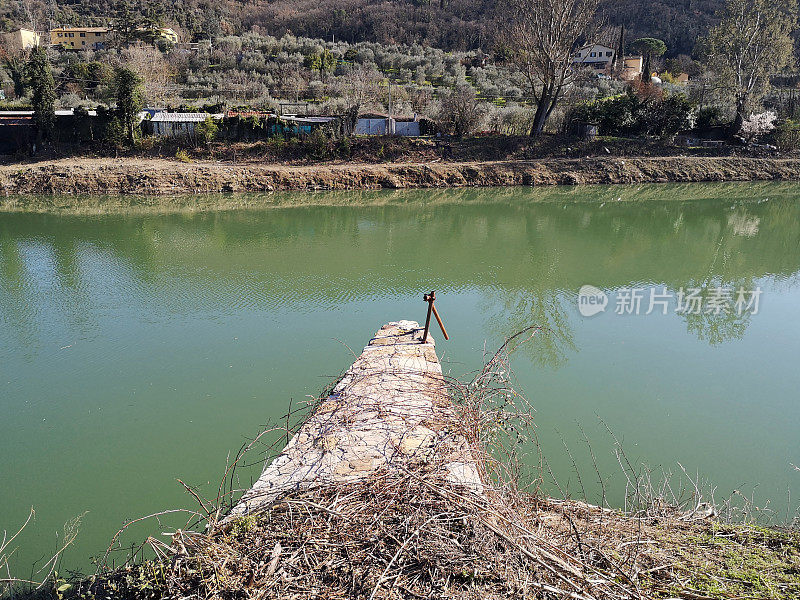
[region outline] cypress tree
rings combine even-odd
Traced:
[[[128,68],[124,67],[116,68],[115,75],[115,79],[117,94],[117,109],[119,116],[124,128],[128,143],[133,146],[135,139],[136,116],[142,105],[141,92],[141,79],[135,72]]]
[[[32,91],[33,120],[36,131],[37,144],[41,144],[44,139],[52,140],[55,121],[54,104],[56,97],[54,81],[46,48],[42,46],[32,48],[27,67],[27,73]]]

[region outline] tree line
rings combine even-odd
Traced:
[[[55,53],[55,76],[47,50],[36,48],[25,62],[7,54],[3,61],[15,91],[29,94],[36,115],[37,135],[46,140],[47,112],[68,94],[106,101],[120,112],[120,124],[130,142],[134,131],[128,116],[145,101],[155,103],[196,101],[274,109],[278,99],[309,100],[331,112],[353,116],[363,109],[385,106],[391,96],[394,110],[435,115],[444,129],[459,136],[470,133],[483,124],[524,131],[534,137],[542,134],[556,115],[603,122],[607,131],[667,135],[690,126],[697,117],[697,100],[675,86],[654,86],[649,75],[654,64],[675,70],[689,65],[719,106],[727,101],[731,116],[728,135],[739,135],[770,92],[770,77],[795,67],[794,38],[798,23],[797,0],[726,0],[715,25],[697,41],[697,61],[663,60],[668,48],[663,40],[645,36],[626,45],[620,34],[619,49],[639,52],[645,57],[642,77],[632,84],[600,80],[573,65],[574,52],[584,43],[608,34],[599,16],[602,0],[499,0],[492,25],[492,55],[481,51],[451,52],[419,45],[331,42],[286,36],[279,39],[254,32],[240,36],[218,36],[196,53],[156,47],[133,38],[143,22],[160,23],[160,17],[151,13],[134,18],[127,2],[120,5],[115,28],[132,33],[118,47],[101,52]]]

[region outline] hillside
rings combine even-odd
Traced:
[[[290,32],[299,36],[351,42],[368,41],[383,43],[419,43],[450,50],[491,49],[492,14],[496,4],[495,0],[296,0],[181,0],[166,4],[142,0],[128,2],[139,15],[155,10],[167,24],[175,26],[186,39],[206,39],[210,36],[240,33],[251,30],[277,36]],[[669,56],[691,54],[695,41],[713,22],[713,14],[722,4],[722,0],[605,0],[603,14],[610,25],[626,25],[629,40],[646,35],[665,39]],[[57,4],[43,0],[6,0],[0,4],[0,27],[8,28],[28,22],[23,4],[28,4],[42,27],[52,20],[59,23],[87,24],[107,21],[122,3],[117,0],[63,0]]]

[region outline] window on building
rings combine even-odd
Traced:
[[[610,57],[612,56],[612,52],[610,51],[606,51],[606,57]]]
[[[597,52],[596,54],[596,52],[591,52],[590,55],[592,57],[596,57]]]
[[[86,37],[86,36],[85,32],[81,32],[80,35],[80,37]]]

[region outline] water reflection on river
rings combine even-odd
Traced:
[[[191,505],[175,477],[214,493],[228,454],[263,424],[282,416],[289,400],[315,393],[351,362],[350,347],[357,351],[380,324],[393,318],[424,318],[423,292],[434,288],[452,340],[437,346],[452,375],[468,374],[506,336],[532,323],[550,331],[519,350],[513,365],[520,386],[536,406],[540,443],[561,483],[577,495],[583,494],[561,440],[571,448],[592,502],[600,495],[581,428],[591,441],[613,502],[621,503],[624,484],[604,422],[623,440],[630,460],[677,470],[677,462],[714,480],[720,497],[737,488],[752,490],[785,517],[787,491],[800,496],[800,444],[797,437],[800,340],[800,186],[780,184],[714,185],[337,193],[312,196],[328,206],[301,206],[310,195],[288,194],[243,200],[268,208],[160,214],[137,209],[125,215],[73,216],[0,213],[0,455],[0,528],[13,528],[34,504],[38,518],[23,540],[17,564],[29,564],[51,550],[65,520],[87,511],[77,545],[65,564],[86,567],[86,555],[97,554],[124,520],[168,507]],[[672,292],[690,288],[762,289],[758,313],[616,315],[613,302],[623,289],[654,287]],[[590,318],[580,316],[575,297],[582,284],[593,284],[611,295],[607,311]]]

